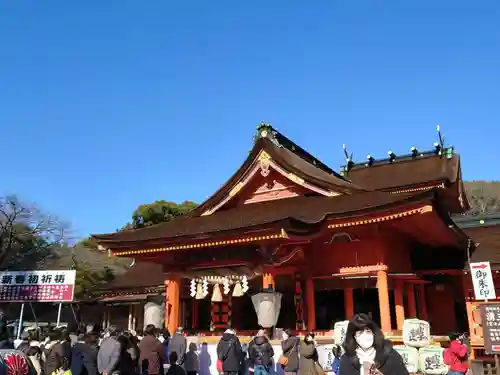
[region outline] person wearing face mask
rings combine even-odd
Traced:
[[[353,316],[348,325],[343,346],[345,352],[340,361],[339,372],[343,375],[408,375],[408,372],[401,357],[398,352],[394,349],[391,341],[385,339],[380,329],[372,319],[368,315],[360,313]]]

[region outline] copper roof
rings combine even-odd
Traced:
[[[317,224],[329,217],[339,218],[356,216],[375,211],[381,211],[389,209],[395,206],[432,199],[433,194],[424,193],[393,194],[382,192],[368,192],[352,195],[345,195],[332,197],[316,196],[304,196],[249,204],[230,209],[218,211],[209,216],[191,217],[180,217],[168,222],[140,229],[124,231],[110,234],[94,235],[93,237],[100,243],[107,247],[124,246],[134,246],[135,243],[147,241],[172,241],[184,237],[190,237],[255,227],[272,224],[289,225],[294,222],[304,224]]]
[[[137,262],[124,273],[120,275],[116,276],[116,278],[101,288],[103,290],[120,290],[137,288],[142,290],[142,288],[156,286],[158,287],[163,286],[164,280],[163,268],[162,264],[151,262]]]
[[[455,183],[460,177],[460,159],[458,155],[454,154],[449,158],[436,155],[429,155],[413,158],[405,158],[405,160],[397,160],[392,163],[389,162],[377,164],[371,166],[359,165],[349,171],[347,177],[354,183],[369,189],[386,191],[441,183],[450,184]]]

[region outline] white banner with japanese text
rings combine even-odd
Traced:
[[[8,271],[0,272],[0,302],[69,302],[73,301],[76,275],[76,270],[47,270],[45,271]]]
[[[496,299],[495,285],[494,285],[490,263],[491,262],[476,262],[474,263],[470,263],[470,267],[475,297],[476,300],[492,300]]]

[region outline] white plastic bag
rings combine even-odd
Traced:
[[[419,368],[419,353],[417,349],[413,347],[411,347],[404,345],[395,345],[394,348],[401,356],[406,367],[409,373],[412,374],[417,373]]]
[[[428,322],[423,320],[415,319],[408,319],[404,321],[403,328],[403,341],[405,345],[412,347],[418,348],[425,347],[429,345],[431,340],[430,331],[430,326]]]

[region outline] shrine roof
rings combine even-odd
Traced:
[[[113,280],[100,288],[95,292],[112,290],[115,291],[125,291],[141,289],[149,287],[162,287],[164,282],[163,265],[158,263],[139,261],[132,266],[124,273],[119,275]]]
[[[279,132],[270,125],[262,123],[257,130],[257,134],[254,138],[254,144],[247,158],[236,172],[209,198],[194,210],[191,215],[199,215],[211,208],[230,194],[231,190],[241,182],[258,161],[263,152],[267,154],[273,162],[275,162],[286,171],[295,175],[303,179],[308,183],[334,193],[349,194],[368,190],[354,184],[332,169]]]
[[[368,163],[355,164],[348,172],[346,177],[354,183],[369,189],[374,190],[391,191],[391,190],[408,188],[416,186],[444,183],[454,183],[461,178],[460,158],[458,154],[454,154],[448,157],[443,157],[433,153],[428,153],[421,156],[413,157],[409,155],[391,162],[387,159],[369,166]]]
[[[144,228],[124,231],[110,234],[92,235],[94,239],[103,246],[111,248],[122,247],[133,247],[143,242],[175,241],[185,237],[190,238],[217,233],[227,233],[244,229],[253,229],[274,224],[286,227],[294,224],[318,224],[328,218],[336,218],[353,217],[393,208],[423,201],[429,201],[435,196],[433,192],[398,194],[393,194],[382,192],[367,192],[351,195],[344,195],[332,197],[318,196],[302,196],[250,204],[216,212],[211,215],[179,217],[171,221]]]
[[[476,245],[476,249],[471,256],[471,261],[474,262],[490,261],[497,269],[500,265],[500,215],[485,215],[481,216],[464,216],[454,218],[455,223],[473,240]]]

